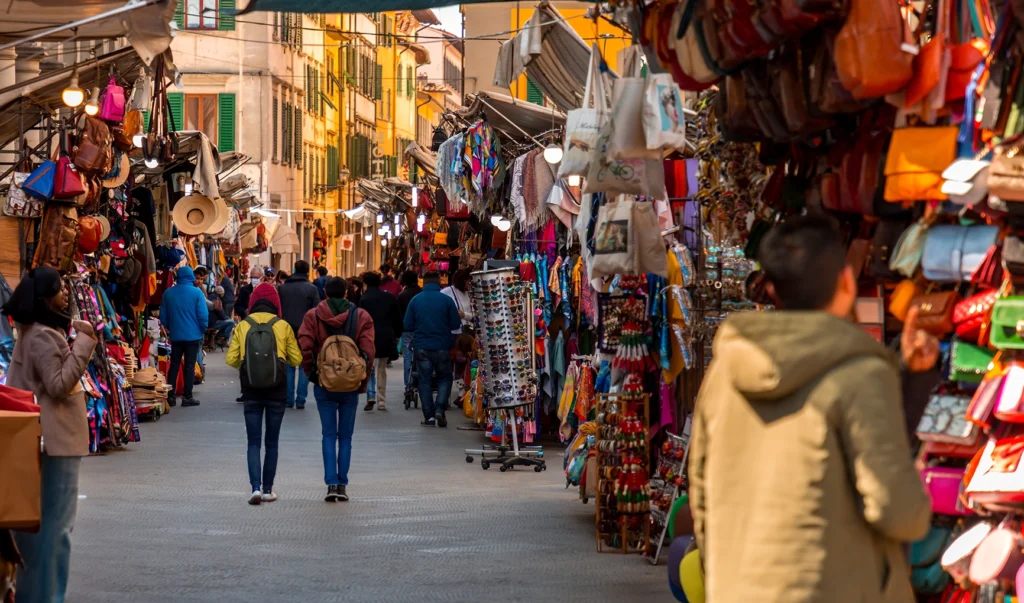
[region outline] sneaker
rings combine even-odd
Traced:
[[[437,426],[441,428],[446,428],[448,424],[445,413],[437,413],[436,418]]]
[[[245,401],[245,397],[243,396],[239,396],[236,400],[237,403],[244,403]]]
[[[286,408],[290,409],[294,408],[294,403],[286,403]]]
[[[430,419],[425,419],[421,421],[421,425],[428,426],[435,426],[435,419],[433,418],[428,418]]]
[[[369,399],[368,399],[365,406],[364,407],[364,411],[372,411],[374,408],[376,404],[375,400]]]
[[[381,403],[377,405],[377,410],[382,411],[387,411],[387,409],[384,403]]]
[[[324,500],[327,502],[336,502],[337,500],[338,486],[334,485],[328,485],[327,489],[327,493]]]
[[[300,403],[302,404],[296,403],[295,406],[296,409],[301,410],[305,408],[305,403]]]
[[[255,489],[248,500],[249,505],[260,505],[263,499],[263,495],[259,489]]]
[[[340,485],[336,487],[337,489],[337,501],[342,502],[348,502],[349,498],[346,492],[346,485]]]
[[[169,406],[171,407],[175,407],[176,405],[176,397],[172,395],[169,395],[167,401]]]
[[[183,407],[192,407],[200,405],[200,401],[193,398],[183,398],[181,405]]]
[[[279,497],[271,490],[267,490],[262,493],[262,502],[270,503],[276,501]]]

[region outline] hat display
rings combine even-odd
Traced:
[[[113,162],[111,170],[104,175],[103,188],[117,188],[123,185],[128,179],[130,172],[130,160],[127,153],[118,153],[119,157],[118,161]]]
[[[230,221],[230,215],[234,210],[226,204],[222,198],[212,200],[217,210],[216,221],[205,231],[209,234],[217,234],[224,231]]]
[[[91,216],[85,216],[80,218],[79,222],[80,232],[78,240],[79,250],[84,254],[91,254],[97,250],[102,239],[100,238],[101,230],[101,226],[99,222]]]
[[[184,235],[200,235],[208,232],[217,219],[217,207],[213,200],[201,194],[194,193],[178,200],[172,211],[172,224]]]
[[[111,241],[111,253],[115,258],[122,259],[127,257],[126,246],[124,240],[120,239],[115,239]]]
[[[101,216],[92,216],[100,225],[101,230],[100,233],[100,240],[104,241],[110,236],[111,232],[111,226],[108,217],[99,215]]]

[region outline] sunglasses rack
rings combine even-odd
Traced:
[[[597,397],[597,459],[598,479],[596,505],[596,535],[598,552],[646,553],[651,545],[649,454],[647,437],[649,426],[649,398],[644,392],[602,394]]]
[[[655,548],[649,559],[653,565],[657,565],[669,528],[671,510],[679,496],[688,490],[685,472],[689,449],[691,424],[688,418],[682,435],[667,433],[667,438],[663,444],[658,456],[657,465],[651,480],[651,503],[652,527],[657,536],[654,544]],[[668,542],[673,539],[669,535]]]
[[[470,294],[481,358],[479,365],[482,377],[484,405],[488,412],[504,412],[536,403],[538,389],[535,354],[533,297],[530,285],[520,280],[513,268],[473,272]],[[488,469],[491,462],[500,463],[500,471],[504,472],[518,465],[533,466],[538,473],[546,469],[542,446],[520,447],[515,412],[507,412],[507,429],[500,445],[465,450],[467,462],[473,462],[473,456],[480,456],[482,469]],[[505,438],[511,430],[510,442]]]

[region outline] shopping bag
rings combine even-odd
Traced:
[[[653,74],[646,78],[643,108],[643,127],[647,148],[651,150],[683,150],[686,144],[684,113],[682,103],[682,92],[670,74]]]
[[[2,207],[2,213],[7,216],[22,218],[38,218],[43,214],[44,201],[28,195],[23,188],[24,183],[28,178],[30,174],[26,172],[15,171],[11,180],[7,195]]]
[[[625,63],[625,76],[616,79],[613,85],[613,103],[611,115],[612,126],[608,149],[609,156],[614,159],[661,158],[660,148],[649,149],[645,136],[644,119],[644,107],[646,92],[646,78],[642,76],[642,71],[639,46],[632,46],[627,52]]]
[[[623,195],[618,200],[606,204],[599,209],[595,232],[594,255],[591,277],[606,277],[618,274],[635,274],[637,267],[635,252],[636,246],[636,234],[633,225],[633,211],[635,202]]]
[[[649,196],[666,198],[663,160],[659,158],[650,159],[638,158],[616,160],[608,154],[608,143],[613,131],[610,122],[602,128],[589,169],[585,184],[585,193],[603,192]]]
[[[559,166],[558,177],[563,178],[572,175],[586,176],[590,161],[600,131],[601,121],[608,113],[608,96],[605,84],[605,76],[601,69],[601,55],[595,42],[592,46],[590,64],[583,99],[583,107],[568,111],[563,158]]]
[[[654,203],[650,202],[634,202],[632,209],[632,228],[635,234],[636,275],[650,273],[667,278],[668,274],[666,247],[662,238]]]
[[[0,412],[0,467],[4,467],[0,474],[0,529],[13,529],[29,531],[38,531],[41,519],[41,480],[40,451],[41,429],[38,412],[18,412],[5,410]]]

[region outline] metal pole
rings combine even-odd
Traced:
[[[133,0],[124,6],[80,20],[51,28],[12,42],[0,44],[0,51],[17,46],[17,45],[42,39],[56,33],[79,27],[108,19],[112,17],[138,9],[143,7],[160,3],[165,0]]]

